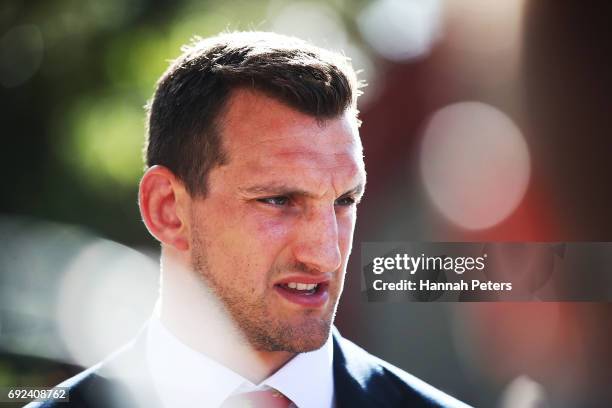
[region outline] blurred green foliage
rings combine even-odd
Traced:
[[[132,246],[155,246],[144,230],[136,206],[137,182],[143,170],[142,150],[145,133],[145,106],[153,93],[156,81],[168,65],[195,36],[205,37],[227,30],[275,28],[275,18],[288,6],[305,10],[315,7],[336,13],[340,29],[318,33],[324,37],[335,34],[346,42],[347,32],[355,34],[354,17],[363,1],[350,3],[344,0],[292,2],[284,0],[235,1],[231,2],[182,0],[172,2],[160,0],[36,0],[32,1],[6,0],[0,4],[0,106],[5,144],[1,151],[0,170],[5,196],[0,204],[0,213],[18,214],[89,227],[99,234]],[[316,12],[309,17],[298,15],[284,25],[299,30],[316,25]],[[354,44],[344,44],[349,49],[358,51]]]
[[[136,206],[137,182],[143,170],[142,150],[145,133],[145,105],[152,95],[156,81],[172,59],[180,55],[180,47],[196,36],[207,36],[226,30],[263,28],[269,8],[268,1],[240,2],[135,0],[81,1],[66,0],[25,2],[10,0],[0,4],[0,37],[5,36],[12,44],[2,65],[6,72],[15,74],[20,84],[0,87],[5,145],[0,163],[5,191],[9,192],[0,205],[0,212],[20,214],[88,226],[105,236],[132,245],[152,245],[140,222]],[[32,65],[32,75],[24,71],[23,61],[35,61],[41,60],[40,67]],[[31,45],[40,33],[44,45],[37,51]],[[25,38],[21,32],[34,33]]]

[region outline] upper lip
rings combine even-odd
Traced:
[[[319,276],[303,275],[293,275],[285,277],[275,282],[275,286],[276,285],[286,284],[291,282],[307,284],[320,284],[328,282],[331,278],[331,274],[323,274]]]

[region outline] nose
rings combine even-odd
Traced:
[[[293,251],[297,261],[305,265],[310,269],[321,272],[332,272],[340,268],[342,260],[339,243],[338,225],[335,210],[332,205],[332,208],[319,208],[308,211],[300,222],[296,232]]]

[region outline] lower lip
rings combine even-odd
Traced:
[[[303,307],[316,308],[323,306],[327,301],[329,297],[328,286],[327,284],[320,284],[314,294],[300,294],[285,289],[281,286],[274,286],[274,288],[278,294],[290,302]]]

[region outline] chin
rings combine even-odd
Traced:
[[[326,336],[322,336],[312,337],[304,339],[300,339],[293,344],[290,351],[296,353],[301,353],[313,351],[319,349],[324,345],[328,338],[329,329]]]
[[[255,348],[262,351],[274,352],[281,351],[293,353],[301,353],[313,351],[322,347],[326,342],[329,337],[332,321],[319,321],[312,321],[299,325],[278,325],[274,330],[267,333],[257,333],[250,339]]]

